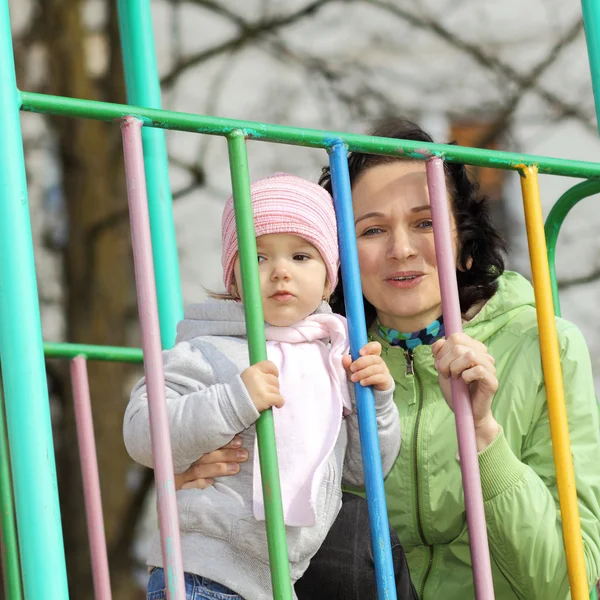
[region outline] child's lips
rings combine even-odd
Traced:
[[[271,298],[277,301],[282,302],[288,301],[294,298],[293,294],[287,291],[279,291],[272,295]]]

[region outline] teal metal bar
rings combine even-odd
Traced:
[[[250,191],[250,181],[244,133],[236,130],[228,136],[228,145],[239,252],[250,363],[253,364],[267,359],[264,319],[259,280],[257,250]],[[278,468],[272,409],[263,412],[257,421],[256,425],[264,500],[269,557],[274,600],[292,600],[292,592]]]
[[[582,9],[591,74],[592,83],[598,127],[600,131],[600,2],[597,0],[582,0]]]
[[[172,347],[175,340],[177,322],[183,318],[183,305],[179,272],[179,267],[172,208],[172,199],[169,179],[167,150],[164,131],[154,128],[143,127],[142,132],[146,182],[150,220],[162,345],[164,349]],[[161,108],[161,97],[154,42],[150,0],[118,0],[118,9],[128,102],[132,104],[157,109]]]
[[[25,598],[46,598],[49,592],[56,600],[68,599],[68,593],[48,395],[42,343],[40,318],[19,111],[19,94],[16,85],[8,3],[4,0],[0,4],[0,237],[0,349],[18,533]]]
[[[298,128],[183,113],[38,94],[29,92],[21,92],[22,110],[41,113],[108,121],[119,120],[126,116],[131,115],[141,120],[145,126],[217,135],[227,135],[235,131],[243,131],[247,139],[328,149],[338,140],[342,141],[348,150],[383,155],[397,155],[424,161],[432,156],[439,156],[448,162],[521,171],[525,165],[537,165],[539,173],[559,175],[581,178],[600,178],[600,163],[570,160],[450,145],[390,139],[363,135]]]
[[[600,181],[593,181],[585,181],[575,185],[562,195],[559,199],[553,206],[545,222],[545,233],[549,265],[554,309],[555,315],[561,317],[560,301],[555,266],[555,254],[557,241],[560,229],[567,215],[576,204],[583,199],[600,192]]]
[[[22,600],[22,587],[15,522],[14,506],[9,461],[9,456],[7,435],[4,417],[5,412],[3,397],[0,390],[0,557],[2,561],[2,571],[6,599],[14,600]]]
[[[58,358],[71,359],[80,355],[84,356],[87,360],[106,361],[113,361],[131,363],[143,363],[143,355],[142,350],[138,348],[134,348],[85,344],[58,343],[46,342],[43,345],[44,353],[47,358]]]

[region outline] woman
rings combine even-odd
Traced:
[[[390,523],[402,544],[419,599],[461,600],[474,597],[472,573],[449,379],[461,377],[470,387],[496,600],[566,599],[570,597],[533,294],[530,284],[518,274],[504,271],[503,246],[489,219],[487,208],[461,165],[446,164],[446,176],[452,212],[458,283],[464,331],[445,340],[424,162],[407,159],[351,153],[349,161],[360,268],[370,338],[382,344],[384,358],[396,382],[395,399],[400,415],[404,440],[397,460],[385,482]],[[570,323],[557,318],[557,325],[589,585],[597,582],[600,571],[600,429],[588,350],[580,332]],[[372,587],[373,576],[364,506],[347,494],[339,519],[296,588],[299,598],[367,598],[360,590],[367,580]],[[238,449],[229,447],[205,456],[179,481],[200,488],[226,469],[235,473]],[[432,138],[412,123],[398,121],[381,126],[372,135],[429,142]],[[393,535],[398,586],[407,586],[404,556]],[[320,183],[331,188],[327,168]],[[344,312],[341,293],[336,310]]]

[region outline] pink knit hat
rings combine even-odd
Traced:
[[[285,233],[296,235],[310,242],[320,253],[325,263],[331,291],[335,289],[337,283],[339,260],[336,219],[332,199],[329,193],[319,185],[296,176],[284,173],[277,173],[251,184],[252,204],[256,237],[268,234]],[[230,196],[225,205],[222,220],[222,254],[223,280],[227,291],[231,293],[231,287],[235,262],[238,252],[233,200]]]

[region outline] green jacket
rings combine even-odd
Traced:
[[[499,279],[499,290],[464,327],[465,333],[484,343],[495,360],[500,385],[493,402],[493,414],[504,430],[479,456],[481,476],[496,600],[562,600],[570,597],[560,517],[545,390],[541,364],[533,290],[526,278],[508,271]],[[373,330],[371,337],[382,342],[383,355],[396,383],[395,399],[401,417],[402,443],[400,454],[385,483],[390,523],[396,530],[407,556],[411,577],[421,600],[463,600],[475,598],[454,418],[442,396],[429,346],[418,346],[407,363],[407,353],[382,341]],[[600,577],[600,428],[588,349],[579,330],[570,323],[557,318],[558,333],[588,578],[590,585]]]

